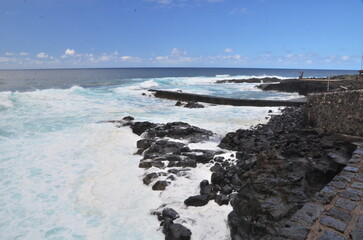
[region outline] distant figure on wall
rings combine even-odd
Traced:
[[[304,74],[304,72],[303,71],[299,71],[299,79],[302,79]]]

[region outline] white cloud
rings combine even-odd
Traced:
[[[171,4],[172,2],[172,0],[148,0],[146,1],[153,2],[164,5]]]
[[[36,57],[39,58],[48,58],[49,55],[43,52],[41,52],[37,54]]]
[[[307,64],[312,64],[314,62],[310,59],[309,59],[304,62]]]
[[[68,49],[65,51],[65,55],[68,56],[74,56],[75,54],[75,50],[73,49]]]
[[[194,59],[190,57],[187,56],[187,52],[179,49],[177,48],[173,48],[167,56],[158,56],[153,59],[157,61],[158,62],[173,64],[184,63],[193,61]]]
[[[101,55],[98,59],[101,61],[105,62],[106,61],[110,61],[111,57],[106,55],[102,56]]]
[[[175,58],[185,56],[187,55],[187,52],[185,51],[180,50],[177,48],[173,48],[170,53],[171,58],[172,57],[177,57]]]
[[[135,63],[142,62],[142,59],[138,57],[128,56],[123,56],[119,58],[122,62],[133,62]]]
[[[20,53],[12,52],[6,52],[5,55],[8,56],[26,56],[29,54],[25,52],[18,52]]]
[[[348,56],[343,56],[340,58],[344,61],[347,61],[351,58]]]
[[[227,48],[223,51],[226,53],[230,53],[233,52],[233,49],[231,48]]]

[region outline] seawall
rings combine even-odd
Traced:
[[[310,94],[308,95],[307,110],[307,118],[310,126],[319,130],[320,131],[330,133],[336,133],[345,134],[363,137],[363,90],[354,90],[351,91]]]
[[[277,106],[300,106],[306,103],[304,98],[300,99],[288,100],[285,101],[281,100],[262,100],[246,99],[230,98],[213,96],[181,92],[161,90],[150,89],[149,91],[153,92],[155,97],[165,99],[182,101],[186,101],[201,102],[215,104],[223,105],[244,106],[270,107]]]

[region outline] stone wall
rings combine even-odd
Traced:
[[[357,136],[363,136],[363,90],[353,90],[355,91],[333,92],[327,93],[309,94],[307,106],[307,116],[309,123],[309,125],[324,132],[345,134]]]

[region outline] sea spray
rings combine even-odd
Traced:
[[[184,121],[217,133],[216,138],[207,144],[213,149],[224,134],[242,127],[247,128],[258,123],[265,122],[269,108],[218,106],[207,105],[204,109],[177,108],[173,101],[163,100],[141,95],[151,86],[166,88],[171,86],[168,79],[146,79],[119,85],[88,88],[78,86],[62,89],[47,89],[24,92],[0,92],[0,183],[2,187],[0,191],[0,235],[2,239],[70,239],[159,239],[163,238],[155,218],[150,215],[150,210],[158,208],[164,202],[178,209],[179,213],[187,218],[187,225],[193,232],[193,236],[199,239],[228,238],[228,232],[225,215],[231,210],[229,206],[218,207],[213,201],[203,208],[185,207],[182,202],[188,197],[198,192],[198,185],[201,180],[210,178],[209,165],[199,165],[190,172],[190,178],[179,178],[163,193],[154,192],[142,183],[143,171],[137,167],[140,156],[135,156],[137,137],[127,128],[116,128],[104,121],[122,118],[127,115],[133,115],[136,119],[163,123],[175,121]],[[206,93],[239,94],[244,89],[231,87],[223,92],[224,85],[198,84],[187,78],[175,79],[181,87],[191,91],[203,88]],[[264,92],[249,87],[250,96]],[[274,95],[289,99],[293,94],[282,95],[278,93]]]

